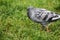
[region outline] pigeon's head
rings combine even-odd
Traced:
[[[34,9],[36,9],[32,7],[28,7],[27,10],[27,14],[30,19],[31,17],[34,13]]]
[[[29,7],[28,6],[27,11],[30,12],[34,11],[34,8],[33,7]]]
[[[28,13],[31,14],[40,14],[41,12],[46,11],[46,9],[40,8],[28,7],[27,10]]]
[[[43,9],[41,10],[40,8],[28,7],[27,10],[28,17],[30,18],[34,16],[36,15],[34,14],[38,14],[39,15]]]
[[[28,14],[32,16],[34,14],[39,14],[39,12],[41,12],[39,8],[28,7],[27,10]]]

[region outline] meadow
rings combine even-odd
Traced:
[[[47,32],[43,30],[43,31],[40,30],[41,26],[41,24],[36,23],[30,20],[27,16],[27,9],[30,5],[31,6],[38,8],[44,8],[51,11],[57,12],[59,15],[60,11],[60,0],[0,0],[0,40],[60,40],[60,20],[57,21],[52,23],[49,27],[51,30],[51,32]]]

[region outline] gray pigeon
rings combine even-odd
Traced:
[[[49,23],[57,20],[60,19],[60,15],[54,12],[46,10],[47,9],[37,8],[29,7],[27,10],[27,14],[29,18],[33,21],[41,24],[43,28],[46,27],[47,29],[48,32],[48,27],[47,26]]]

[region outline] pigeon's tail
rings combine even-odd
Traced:
[[[60,19],[60,15],[56,16],[58,17],[54,17],[53,16],[52,21],[59,20]]]

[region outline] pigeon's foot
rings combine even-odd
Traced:
[[[50,32],[50,30],[45,30],[48,32]]]
[[[51,31],[48,27],[47,25],[46,27],[46,31],[49,32]]]

